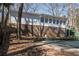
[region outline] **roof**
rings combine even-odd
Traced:
[[[38,17],[38,18],[43,16],[47,18],[57,18],[61,20],[67,20],[67,18],[65,17],[59,17],[46,14],[42,14],[34,13],[23,12],[22,15],[22,17],[31,16]],[[18,11],[10,11],[10,15],[13,16],[17,16],[18,18]]]

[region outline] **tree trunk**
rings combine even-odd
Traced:
[[[59,26],[58,30],[57,37],[60,37],[61,26],[60,28]]]
[[[9,5],[7,8],[8,12],[7,12],[5,20],[4,19],[4,8],[3,6],[2,17],[2,29],[1,27],[2,31],[1,33],[2,37],[2,40],[1,43],[2,41],[1,46],[0,48],[1,48],[0,52],[1,54],[0,55],[3,55],[1,56],[6,55],[7,55],[7,53],[9,46],[9,37],[10,33],[7,29],[7,22],[9,18]],[[3,5],[4,7],[4,4]]]
[[[32,33],[32,37],[33,35],[33,18],[32,21],[32,27],[31,25]]]
[[[4,5],[2,3],[2,16],[1,23],[1,27],[0,34],[1,32],[0,37],[0,45],[2,45],[3,34],[2,36],[3,32],[3,27],[4,15]]]
[[[18,15],[18,27],[17,25],[18,31],[18,36],[17,36],[19,41],[20,38],[21,40],[21,20],[23,7],[23,3],[22,3],[19,8]]]

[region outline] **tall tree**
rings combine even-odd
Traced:
[[[47,12],[53,16],[59,17],[64,14],[64,12],[66,8],[66,4],[55,3],[51,3],[49,4],[44,4],[47,8]],[[61,27],[60,26],[62,25],[59,25],[59,26],[58,30],[59,28],[57,35],[59,37],[60,37],[60,33]]]
[[[75,9],[74,8],[73,16],[74,14],[73,18],[74,16],[73,20],[73,23],[74,27],[76,30],[77,32],[79,28],[79,8]]]
[[[47,12],[51,14],[53,16],[61,16],[63,13],[65,9],[66,4],[56,3],[47,3],[49,4],[44,4],[47,8]]]
[[[68,21],[66,25],[68,28],[69,29],[73,28],[73,24],[74,18],[75,15],[73,14],[74,10],[74,9],[73,5],[75,4],[69,3],[67,4],[68,12]],[[70,29],[68,32],[68,36],[70,36]],[[66,34],[67,34],[67,33],[66,32]]]
[[[17,25],[18,29],[18,39],[21,39],[21,20],[23,8],[23,3],[21,3],[19,8],[18,15],[18,27]]]
[[[1,41],[0,44],[1,46],[0,47],[1,47],[1,49],[0,50],[1,50],[1,54],[0,55],[6,55],[9,46],[9,35],[11,34],[8,32],[8,30],[7,30],[7,22],[9,18],[9,8],[10,8],[10,4],[9,3],[3,3],[3,4],[1,4],[2,5],[2,20],[1,20],[1,33],[0,33],[1,35],[0,36]],[[5,8],[7,8],[6,10],[7,10],[7,13],[4,19],[4,15],[5,13],[4,13]],[[2,49],[2,50],[1,49]]]
[[[27,4],[24,4],[24,8],[25,12],[36,13],[39,9],[40,4],[29,3],[25,3]],[[32,18],[32,24],[31,28],[32,32],[32,37],[34,33],[33,30],[34,32],[33,27],[33,22],[34,22]]]

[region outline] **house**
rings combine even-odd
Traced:
[[[58,17],[44,14],[40,14],[32,13],[23,12],[22,14],[21,25],[22,30],[24,30],[24,33],[28,34],[28,37],[31,33],[33,37],[34,36],[37,36],[35,37],[41,36],[42,37],[46,36],[50,38],[55,37],[59,36],[58,35],[58,33],[60,37],[64,37],[65,36],[65,32],[66,28],[67,18],[65,17]],[[10,16],[10,20],[9,23],[11,24],[15,24],[15,28],[16,27],[18,18],[18,12],[16,11],[11,11],[10,14],[11,18]]]

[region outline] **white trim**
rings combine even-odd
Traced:
[[[42,21],[38,18],[39,19],[35,18],[36,19],[32,18],[30,18],[26,17],[26,20],[27,20],[29,25],[32,25],[32,19],[33,19],[33,25],[40,25],[41,24],[41,26],[45,26],[56,27],[66,28],[66,23],[64,26],[63,22],[60,27],[60,22],[58,25],[57,22],[57,18],[56,20],[54,19],[52,19],[52,23],[49,23],[49,17],[48,19],[48,23],[45,23],[45,17],[43,15],[44,19],[44,23],[40,23]],[[26,24],[25,19],[25,18],[22,18],[21,22],[22,24]],[[16,20],[13,18],[14,21],[11,20],[11,22],[12,23],[16,23]],[[53,20],[55,20],[55,23],[54,25]],[[12,19],[13,16],[11,16],[11,18]],[[30,21],[31,22],[28,21],[29,19]],[[58,20],[59,22],[61,21],[59,20]]]

